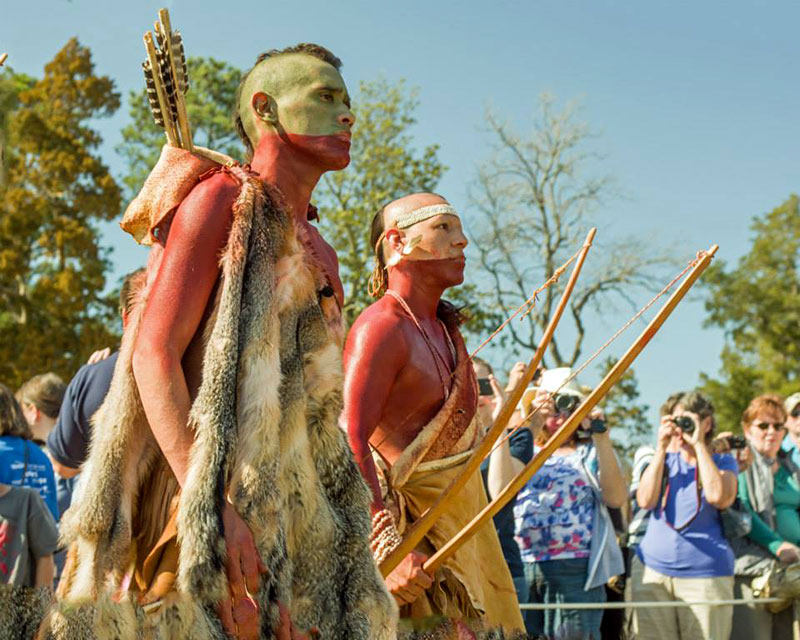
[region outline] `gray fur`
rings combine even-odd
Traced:
[[[73,544],[69,566],[45,632],[48,638],[76,640],[95,637],[122,637],[117,630],[136,625],[138,638],[217,640],[223,636],[213,609],[227,593],[224,540],[221,527],[222,487],[229,486],[232,501],[250,527],[268,571],[256,596],[262,612],[262,638],[272,638],[279,600],[290,608],[292,619],[301,631],[316,625],[325,640],[352,640],[395,637],[397,610],[375,566],[369,547],[369,493],[336,420],[342,404],[340,346],[327,326],[317,299],[318,284],[278,194],[266,191],[262,184],[236,167],[232,171],[243,185],[236,203],[231,231],[221,263],[223,278],[218,308],[206,345],[202,383],[189,417],[196,434],[178,514],[180,561],[175,599],[149,615],[128,603],[114,607],[105,594],[113,592],[126,568],[136,491],[155,451],[152,435],[143,417],[130,362],[141,311],[135,313],[123,341],[111,389],[97,419],[84,496],[69,512],[65,539]],[[89,619],[95,627],[94,633],[79,631]]]

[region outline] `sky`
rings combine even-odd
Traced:
[[[440,158],[449,168],[438,189],[462,211],[469,207],[467,192],[478,165],[487,158],[489,141],[484,129],[485,110],[490,107],[523,132],[530,126],[539,95],[548,91],[561,102],[580,100],[580,116],[599,136],[591,142],[604,159],[591,170],[613,176],[623,196],[605,203],[595,214],[599,239],[629,236],[649,246],[667,248],[683,265],[699,250],[719,243],[719,257],[730,264],[749,248],[751,220],[774,208],[797,190],[797,154],[800,138],[797,25],[800,21],[800,3],[784,1],[631,1],[573,0],[377,2],[307,0],[288,2],[177,0],[162,3],[85,0],[1,0],[0,47],[15,70],[39,76],[43,66],[72,35],[91,48],[98,72],[113,77],[122,93],[141,88],[142,34],[151,27],[160,6],[169,7],[174,28],[182,30],[188,55],[212,56],[248,69],[260,51],[304,41],[320,42],[344,60],[343,74],[352,92],[361,80],[404,78],[419,91],[418,123],[413,132],[417,145],[440,144]],[[651,418],[669,393],[696,385],[700,371],[715,375],[724,338],[720,330],[703,328],[705,313],[699,293],[682,304],[635,363],[643,400],[651,406]],[[113,281],[144,262],[145,253],[112,224],[104,228],[104,242],[113,249]],[[123,166],[114,149],[128,115],[125,107],[113,117],[97,124],[105,139],[101,153],[117,175]],[[585,354],[602,344],[630,315],[627,309],[590,320]],[[642,327],[640,323],[608,351],[619,356]],[[588,372],[582,382],[592,384],[598,377]]]

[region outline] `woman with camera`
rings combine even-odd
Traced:
[[[647,531],[633,559],[631,573],[632,600],[641,602],[682,601],[694,602],[732,599],[734,554],[723,533],[720,512],[730,506],[736,498],[736,460],[729,454],[712,453],[710,445],[714,428],[713,405],[697,391],[672,394],[661,408],[661,422],[655,455],[642,476],[637,493],[639,507],[651,510]],[[731,629],[732,606],[694,605],[690,607],[660,608],[634,608],[634,627],[637,638],[659,640],[728,639]]]
[[[529,603],[606,602],[605,584],[611,578],[624,572],[623,560],[607,508],[622,506],[627,496],[624,479],[608,432],[598,413],[593,421],[586,420],[574,437],[554,452],[519,493],[514,509],[516,538],[519,544],[529,589]],[[529,389],[523,398],[523,406],[529,411],[533,408],[536,412],[532,420],[537,452],[564,423],[584,397],[576,382],[569,380],[572,371],[568,368],[545,370],[537,388]],[[531,636],[553,638],[599,638],[603,609],[565,610],[526,611],[526,629]]]
[[[751,584],[753,578],[771,571],[780,563],[800,562],[800,512],[800,471],[788,453],[780,449],[786,431],[784,426],[787,416],[781,397],[773,395],[762,395],[753,399],[743,414],[741,421],[742,429],[752,453],[752,465],[738,476],[739,499],[751,515],[751,527],[749,533],[732,541],[735,557],[735,597],[753,598]],[[792,615],[791,607],[777,614],[772,613],[762,606],[738,606],[734,612],[733,640],[766,640],[791,637]]]

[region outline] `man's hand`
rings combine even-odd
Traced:
[[[102,349],[94,351],[87,360],[87,364],[94,364],[103,360],[107,359],[111,354],[111,349],[108,347]]]
[[[511,393],[514,389],[523,375],[527,367],[526,363],[522,362],[516,362],[509,373],[509,379],[506,388],[506,392]]]
[[[223,513],[223,521],[227,555],[226,567],[229,585],[230,598],[219,605],[218,612],[224,627],[229,634],[241,640],[256,640],[260,637],[259,624],[259,613],[255,603],[249,594],[255,595],[259,590],[260,574],[266,572],[266,568],[262,562],[256,549],[252,533],[230,503],[226,503]]]
[[[422,568],[428,556],[413,550],[401,562],[386,578],[386,586],[400,605],[409,604],[413,602],[425,592],[433,583],[432,579]]]
[[[788,542],[783,542],[776,551],[776,555],[779,560],[784,563],[789,564],[797,562],[800,562],[800,548]]]
[[[278,602],[279,614],[279,626],[275,631],[276,640],[309,640],[319,637],[319,630],[313,627],[307,634],[302,633],[296,629],[291,621],[288,609],[283,603]]]

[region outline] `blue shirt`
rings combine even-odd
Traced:
[[[784,451],[791,454],[791,460],[796,466],[800,467],[800,450],[795,443],[789,434],[787,433],[782,443],[781,448]]]
[[[701,489],[699,512],[695,478],[696,467],[688,464],[678,452],[666,454],[665,471],[668,475],[668,495],[665,507],[661,509],[661,495],[658,506],[651,512],[646,532],[637,550],[637,555],[645,565],[664,575],[689,578],[731,576],[734,568],[734,553],[723,534],[719,511],[707,502]],[[734,457],[729,454],[713,454],[712,458],[719,470],[737,473],[738,467]],[[680,531],[675,530],[690,520],[696,511],[697,515],[688,526]]]
[[[48,450],[55,460],[65,466],[76,469],[80,468],[87,456],[92,430],[90,419],[102,404],[109,389],[118,355],[117,351],[109,357],[99,362],[81,367],[66,388],[56,425],[48,436],[47,443]]]
[[[34,442],[14,436],[6,435],[0,437],[0,483],[16,486],[25,486],[36,490],[42,498],[55,519],[59,519],[55,478],[52,465],[46,454]]]

